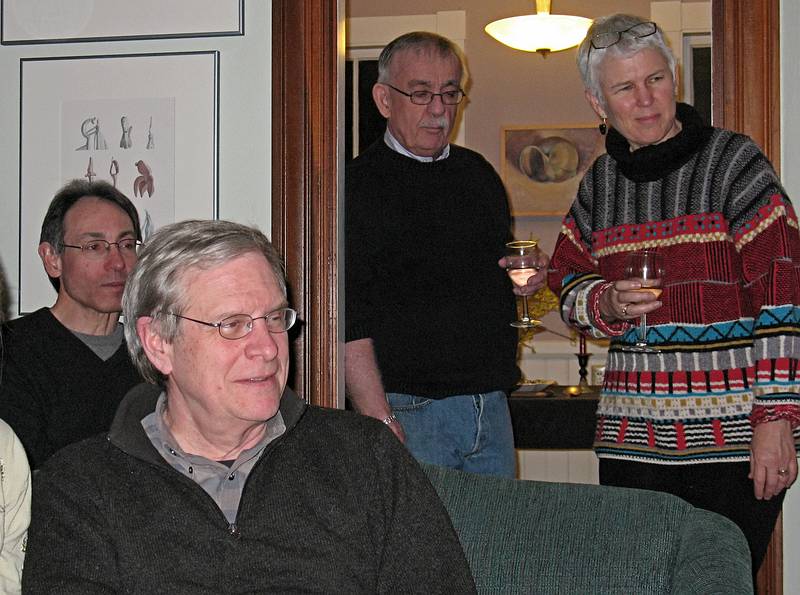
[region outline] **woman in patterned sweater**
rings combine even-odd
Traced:
[[[611,339],[599,407],[595,449],[600,461],[600,483],[671,492],[697,506],[727,515],[743,529],[752,550],[754,574],[760,566],[786,490],[796,480],[800,411],[797,372],[800,349],[799,242],[797,217],[770,163],[748,137],[705,125],[691,106],[676,103],[675,59],[656,25],[625,14],[596,19],[579,50],[578,62],[589,102],[601,120],[601,133],[607,130],[606,155],[599,157],[582,180],[577,197],[564,221],[551,263],[549,285],[560,297],[563,320],[591,337]],[[663,255],[666,270],[661,296],[636,290],[642,285],[624,278],[625,255],[647,248]],[[639,316],[648,314],[647,340],[654,352],[627,351],[636,341]]]

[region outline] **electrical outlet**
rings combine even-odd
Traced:
[[[601,386],[603,383],[603,379],[605,372],[605,364],[600,365],[591,365],[591,377],[590,384],[593,386]]]

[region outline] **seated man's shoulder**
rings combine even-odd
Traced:
[[[378,420],[349,410],[334,409],[309,405],[305,413],[306,423],[322,429],[328,430],[333,433],[348,434],[352,432],[367,434],[373,434],[381,431],[382,425]]]
[[[2,326],[3,340],[22,344],[35,344],[42,343],[47,337],[52,335],[53,330],[62,326],[46,307],[31,313],[5,322]]]
[[[318,450],[333,453],[345,451],[360,452],[361,454],[372,453],[388,453],[401,445],[390,431],[378,420],[352,411],[309,406],[296,427],[295,437],[313,450]]]
[[[47,308],[42,308],[32,313],[26,314],[17,318],[7,320],[3,325],[3,329],[8,331],[19,332],[32,328],[44,326],[46,323]]]
[[[111,470],[116,466],[113,464],[115,448],[109,443],[106,433],[102,433],[69,445],[57,451],[44,462],[33,476],[34,489],[39,485],[58,484],[83,485],[96,483],[105,479],[118,482],[118,479],[113,479]]]

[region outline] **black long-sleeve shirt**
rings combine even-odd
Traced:
[[[434,398],[509,389],[520,379],[516,359],[517,331],[508,325],[517,316],[511,282],[496,262],[504,255],[505,244],[510,238],[510,217],[505,188],[491,165],[477,153],[452,144],[448,159],[423,163],[394,152],[380,139],[347,167],[345,179],[346,341],[372,338],[385,390]]]

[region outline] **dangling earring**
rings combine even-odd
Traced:
[[[602,120],[598,127],[599,130],[602,135],[606,135],[608,130],[607,122],[607,118],[602,116],[601,120]]]

